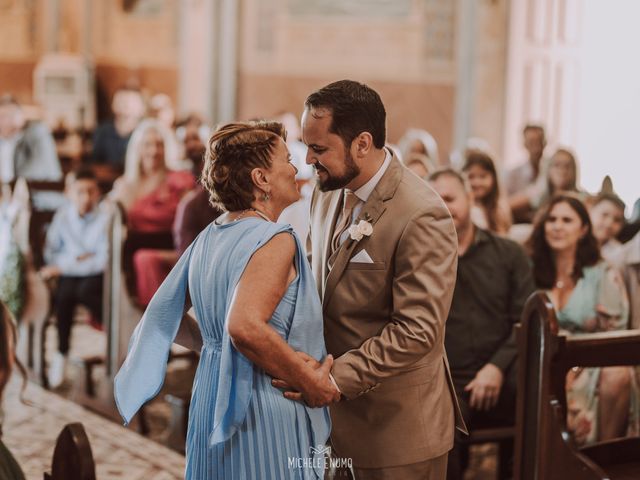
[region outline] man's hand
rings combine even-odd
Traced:
[[[474,379],[469,384],[465,386],[464,390],[471,393],[469,405],[472,409],[488,411],[497,404],[504,377],[502,371],[495,365],[488,363],[478,371]]]
[[[39,272],[39,275],[46,281],[47,281],[52,278],[57,277],[61,275],[61,271],[60,268],[54,265],[49,265],[42,267]]]
[[[301,351],[294,352],[299,356],[310,366],[315,369],[318,369],[322,364],[316,360],[316,359],[305,352]],[[286,382],[283,380],[274,378],[272,381],[272,385],[277,388],[288,391],[293,391],[292,387]]]
[[[311,377],[311,382],[303,387],[302,392],[293,391],[287,383],[281,380],[277,379],[272,380],[272,384],[279,388],[285,389],[284,396],[288,399],[296,401],[304,401],[308,406],[316,408],[325,406],[340,400],[340,393],[331,380],[329,376],[333,362],[333,358],[330,354],[325,358],[324,362],[320,363],[312,357],[303,352],[296,352],[314,371]]]

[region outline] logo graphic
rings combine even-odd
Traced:
[[[323,445],[319,445],[315,447],[314,446],[310,446],[309,451],[310,451],[310,455],[319,454],[325,454],[329,456],[331,456],[331,447],[329,446]]]

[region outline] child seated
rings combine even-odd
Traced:
[[[49,369],[48,379],[51,388],[58,386],[64,381],[74,307],[81,304],[87,307],[96,321],[101,322],[103,272],[106,265],[108,248],[107,231],[109,214],[99,206],[100,192],[97,180],[93,172],[87,169],[79,169],[68,186],[69,203],[60,207],[55,214],[47,233],[44,255],[46,265],[40,271],[40,275],[46,280],[59,276],[54,297],[54,307],[57,319],[58,337],[58,351],[55,355]]]

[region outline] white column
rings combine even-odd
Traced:
[[[467,138],[470,136],[474,102],[475,46],[477,22],[476,17],[477,9],[476,0],[458,0],[458,10],[456,27],[457,31],[457,71],[453,149],[459,149],[464,148]]]
[[[217,114],[216,118],[217,122],[227,122],[236,119],[237,87],[239,15],[238,0],[221,0],[219,20],[218,56],[217,87]]]
[[[180,113],[194,111],[202,113],[215,124],[235,119],[236,111],[237,85],[239,13],[238,0],[185,0],[181,2],[180,13],[178,97],[178,109]]]
[[[198,112],[205,115],[209,121],[216,119],[214,93],[215,86],[214,75],[217,53],[217,27],[216,0],[182,0],[180,4],[179,33],[178,105],[178,113]]]

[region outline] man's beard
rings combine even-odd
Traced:
[[[317,181],[319,189],[323,192],[331,191],[341,189],[351,182],[354,178],[360,174],[360,169],[354,162],[349,150],[345,148],[345,172],[339,176],[332,176],[324,167],[320,166],[320,169],[326,173],[327,177],[324,181],[318,177]],[[318,170],[318,164],[314,167]]]

